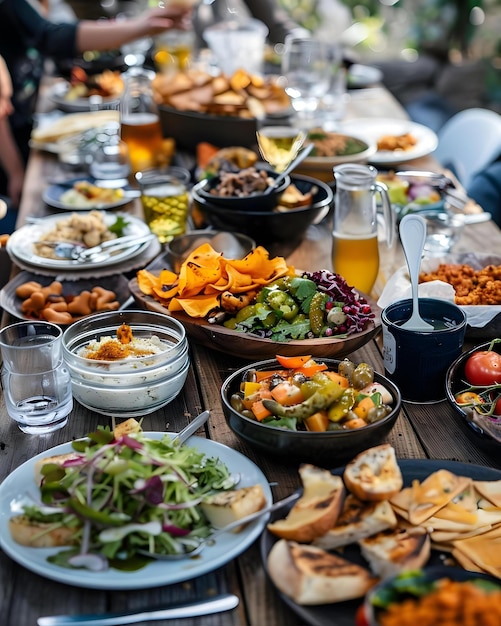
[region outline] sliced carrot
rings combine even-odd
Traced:
[[[345,377],[333,371],[328,371],[324,373],[327,376],[334,382],[335,382],[345,389],[349,387],[349,380]]]
[[[371,408],[375,407],[375,404],[373,400],[370,396],[366,396],[360,400],[357,405],[353,408],[353,412],[360,418],[365,421]]]
[[[289,356],[291,357],[286,356],[276,355],[276,360],[284,367],[288,369],[297,369],[305,365],[312,357],[311,355],[303,356]]]
[[[271,390],[272,397],[283,406],[290,406],[301,403],[305,399],[300,388],[286,381],[282,381]]]
[[[271,415],[271,413],[263,404],[262,400],[258,400],[253,403],[251,409],[257,421],[261,421],[267,417]]]
[[[309,431],[319,432],[323,432],[327,430],[329,424],[329,420],[326,411],[319,411],[304,420],[305,427]]]
[[[307,377],[311,377],[315,374],[319,372],[327,370],[328,366],[324,363],[318,363],[314,362],[310,365],[308,364],[299,368],[295,369],[295,373],[301,373]]]
[[[283,370],[264,370],[262,371],[256,371],[256,382],[261,382],[276,375],[286,379],[290,374],[290,372]]]

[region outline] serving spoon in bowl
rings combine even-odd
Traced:
[[[305,146],[297,156],[291,162],[284,171],[280,173],[280,175],[276,177],[270,185],[264,190],[263,194],[266,195],[270,193],[282,183],[288,174],[294,170],[310,153],[314,149],[314,144],[312,143]]]
[[[426,237],[426,222],[422,217],[416,214],[405,215],[401,221],[399,227],[399,233],[409,271],[412,294],[412,315],[401,327],[408,330],[421,331],[428,331],[433,330],[433,326],[424,320],[419,313],[418,284],[419,278],[419,272],[422,254]]]

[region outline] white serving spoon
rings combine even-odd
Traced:
[[[426,331],[433,330],[433,326],[422,319],[419,312],[418,293],[418,281],[422,254],[426,236],[426,222],[422,217],[416,214],[405,215],[401,221],[399,228],[400,237],[409,271],[412,293],[412,315],[401,327],[405,329],[419,331]]]

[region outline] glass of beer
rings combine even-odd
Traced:
[[[395,228],[395,221],[386,186],[376,180],[378,171],[372,166],[350,163],[334,167],[334,175],[336,182],[332,259],[334,271],[342,276],[349,285],[366,294],[370,294],[375,283],[379,269],[378,225],[377,216],[376,193],[380,194],[386,230],[386,239],[388,246],[392,246]]]
[[[156,235],[161,243],[170,242],[175,236],[185,233],[189,206],[188,186],[190,179],[190,171],[181,167],[171,166],[166,168],[153,169],[136,173],[136,178],[141,190],[141,197],[145,220],[152,232]]]
[[[158,109],[153,97],[150,73],[138,68],[129,71],[120,105],[121,139],[128,145],[131,168],[133,173],[155,167],[163,149],[163,142],[162,129]]]

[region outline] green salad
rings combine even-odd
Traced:
[[[109,429],[101,428],[85,438],[71,443],[75,451],[61,462],[43,464],[39,503],[24,507],[24,517],[32,522],[47,524],[46,529],[72,528],[73,546],[49,557],[49,561],[64,567],[76,567],[99,571],[110,566],[122,570],[135,570],[147,564],[151,560],[137,553],[139,549],[162,554],[188,553],[196,547],[201,539],[210,535],[212,528],[199,505],[207,496],[234,488],[235,480],[226,466],[217,458],[209,458],[194,448],[179,444],[166,434],[161,440],[150,439],[142,432],[115,437]]]

